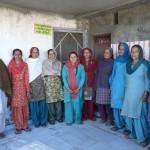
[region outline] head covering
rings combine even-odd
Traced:
[[[11,86],[11,82],[9,72],[6,66],[2,60],[0,58],[0,87],[5,93],[8,97],[11,97],[12,93]]]
[[[137,64],[132,67],[132,63],[133,59],[131,58],[131,54],[130,56],[126,66],[127,70],[127,72],[129,75],[133,73],[138,69],[141,64],[144,64],[148,69],[149,72],[149,67],[150,69],[148,61],[143,58],[143,50],[141,46],[139,45],[134,45],[132,48],[136,47],[139,48],[140,52],[139,59],[140,60],[136,63]]]
[[[57,58],[57,52],[53,49],[50,50],[53,51],[55,54],[55,58],[52,60],[48,59],[44,61],[42,71],[42,77],[49,75],[55,75],[58,76],[56,75],[60,76],[61,74],[61,65],[62,67],[61,63]]]
[[[97,65],[97,61],[93,58],[92,51],[90,48],[84,48],[82,51],[81,59],[81,63],[82,63],[84,67],[86,72],[87,72],[87,83],[88,87],[92,87],[94,80],[93,82],[94,78],[93,80],[94,76],[94,71]],[[84,51],[87,50],[91,53],[91,54],[89,58],[88,62],[87,64],[86,60],[84,56]]]
[[[74,65],[71,63],[70,59],[70,55],[73,54],[75,54],[78,58],[78,54],[76,52],[72,52],[69,54],[68,63],[67,61],[66,65],[68,68],[68,72],[70,87],[70,89],[73,90],[73,91],[77,89],[78,87],[77,88],[76,76],[74,70],[74,69],[78,67],[79,63],[79,60],[76,61]],[[76,98],[77,96],[78,95],[74,92],[71,94],[72,99],[73,98]]]
[[[39,49],[37,47],[33,47],[30,49],[30,53],[29,58],[32,58],[32,53],[35,48],[38,50],[39,53]]]
[[[123,45],[124,47],[124,55],[122,56],[118,55],[120,56],[117,56],[117,59],[116,57],[115,62],[118,62],[123,63],[127,62],[127,61],[129,57],[129,51],[130,53],[129,48],[129,47],[127,43],[123,42],[120,42],[118,46],[118,50],[120,46]]]
[[[111,58],[109,59],[114,59],[113,50],[111,47],[107,47],[106,49],[105,47],[105,50],[109,50],[111,54]]]
[[[24,68],[26,63],[24,62],[22,58],[21,59],[19,65],[17,66],[15,61],[14,56],[9,63],[9,68],[11,69],[11,73],[16,74],[22,73],[21,72]]]

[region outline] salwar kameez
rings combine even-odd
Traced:
[[[76,79],[77,87],[81,88],[80,89],[78,93],[76,98],[72,98],[71,94],[68,91],[69,86],[70,84],[68,67],[65,64],[63,68],[62,74],[64,85],[64,95],[65,111],[65,119],[66,123],[75,123],[79,124],[81,122],[82,116],[83,99],[83,92],[82,94],[83,88],[82,90],[85,80],[85,73],[83,65],[79,64],[78,67],[79,68],[74,68],[74,72],[76,75]]]
[[[94,103],[92,98],[93,94],[93,90],[94,76],[95,70],[97,65],[97,61],[93,58],[92,50],[89,48],[84,48],[82,51],[81,60],[81,64],[83,64],[86,74],[85,82],[83,90],[84,101],[83,106],[83,111],[82,109],[83,115],[83,120],[85,120],[89,119],[95,121],[94,112]],[[84,55],[86,54],[84,53],[88,51],[90,54],[88,60],[86,59]]]
[[[31,92],[30,93],[30,99],[29,104],[31,113],[31,117],[34,124],[37,125],[41,125],[39,124],[44,125],[47,123],[48,117],[48,108],[47,108],[45,95],[44,82],[42,78],[41,79],[41,75],[40,75],[30,83]]]
[[[65,105],[65,121],[68,123],[75,123],[79,124],[81,122],[82,116],[81,112],[82,108],[82,102],[79,101],[75,99],[73,99],[69,102],[66,102]]]
[[[104,121],[102,122],[108,122],[110,124],[112,123],[114,119],[113,116],[113,112],[111,106],[110,108],[111,99],[110,94],[110,90],[109,79],[112,72],[113,63],[113,59],[112,58],[108,58],[108,59],[103,58],[103,59],[99,61],[97,68],[95,81],[96,97],[96,102],[98,106],[101,119]],[[108,49],[110,51],[111,55],[113,55],[113,51],[111,48],[110,50]]]
[[[42,76],[44,79],[45,92],[46,96],[46,101],[48,109],[48,116],[50,123],[50,124],[54,124],[56,119],[59,122],[63,122],[62,103],[63,99],[64,101],[63,94],[62,83],[61,78],[61,74],[62,66],[61,62],[57,59],[57,53],[54,49],[50,49],[49,51],[48,49],[48,56],[51,53],[53,53],[54,57],[55,58],[51,59],[50,58],[44,61],[42,69]]]
[[[143,64],[141,64],[135,72],[131,74],[126,73],[126,88],[124,102],[122,109],[121,115],[126,117],[125,121],[128,126],[130,131],[131,131],[130,137],[133,138],[137,137],[138,142],[144,142],[146,139],[147,141],[148,133],[148,124],[147,120],[148,110],[148,104],[147,102],[142,100],[142,96],[144,93],[144,91],[148,91],[149,89],[149,80],[147,75],[148,71],[147,67]]]
[[[131,137],[129,138],[135,139],[133,138],[137,138],[137,140],[139,143],[145,141],[147,138],[148,140],[148,125],[147,120],[148,106],[147,102],[142,102],[141,118],[140,119],[134,118],[126,117],[126,124],[128,125],[129,129],[131,132],[129,136]]]
[[[62,108],[63,94],[62,87],[61,78],[57,76],[54,77],[50,76],[46,76],[45,79],[45,87],[46,97],[46,101],[48,109],[49,115],[49,121],[52,121],[61,119],[63,114],[62,113]]]
[[[29,92],[30,88],[29,89],[29,84],[28,67],[26,63],[25,62],[23,69],[19,72],[21,73],[14,73],[10,62],[9,66],[9,70],[12,81],[12,85],[13,89],[12,94],[13,92],[12,99],[12,105],[11,103],[12,109],[12,114],[14,123],[16,127],[16,129],[20,130],[28,128],[27,127],[27,122],[29,118],[29,109],[28,105],[27,92]]]
[[[41,75],[42,73],[42,66],[43,62],[42,59],[38,58],[32,58],[32,55],[25,61],[27,62],[29,69],[29,75],[30,91],[30,95],[29,104],[30,108],[31,116],[33,123],[37,126],[42,125],[46,125],[48,118],[48,109],[46,103],[45,93],[44,84],[44,80],[43,80]],[[31,50],[30,54],[32,54],[32,49]]]
[[[33,121],[35,125],[41,125],[39,124],[44,125],[47,123],[48,117],[48,110],[47,105],[45,101],[46,100],[41,100],[39,101],[30,101],[29,106],[30,104],[30,111],[32,119],[32,121]]]
[[[114,117],[116,125],[117,128],[119,129],[124,127],[124,125],[127,131],[128,129],[129,128],[125,125],[124,120],[126,118],[122,118],[121,113],[123,103],[124,99],[125,87],[125,79],[126,65],[127,61],[129,58],[129,48],[128,44],[124,42],[120,42],[118,48],[119,50],[120,46],[123,46],[124,48],[124,53],[122,57],[120,54],[116,57],[116,58],[113,65],[113,70],[109,80],[109,82],[111,86],[111,106],[113,109]]]
[[[5,128],[5,122],[7,110],[7,97],[5,93],[1,88],[0,91],[0,134],[4,132]]]

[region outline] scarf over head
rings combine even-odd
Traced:
[[[55,53],[55,58],[52,60],[48,59],[44,61],[42,71],[42,77],[49,75],[53,75],[60,76],[61,75],[61,71],[62,67],[61,63],[57,58],[57,52],[55,50],[51,50]]]
[[[78,54],[76,52],[72,52],[69,54],[69,58],[67,63],[66,64],[67,68],[68,66],[68,74],[69,78],[70,88],[72,91],[76,90],[78,88],[77,85],[76,79],[76,75],[74,71],[74,69],[78,67],[79,63],[79,60],[76,61],[75,64],[72,64],[70,60],[70,55],[73,54],[75,54],[78,58]],[[77,95],[74,91],[71,95],[71,96],[73,99],[77,97]]]
[[[92,51],[90,48],[84,48],[82,51],[81,59],[81,63],[82,63],[84,67],[86,72],[87,72],[87,85],[88,87],[92,87],[94,78],[94,71],[97,65],[97,61],[93,58]],[[84,51],[87,50],[88,50],[91,54],[88,61],[87,63],[86,60],[84,56]]]
[[[11,97],[12,96],[11,83],[10,77],[8,69],[2,60],[0,58],[0,87],[5,93],[8,97]]]
[[[38,49],[37,50],[39,53],[39,49],[37,47],[33,47],[30,49],[30,53],[29,58],[32,58],[32,53],[34,49]]]
[[[129,52],[129,47],[127,43],[123,42],[120,42],[118,46],[118,50],[120,46],[123,45],[124,47],[124,54],[125,55],[121,56],[120,55],[116,57],[115,62],[118,62],[123,63],[127,62],[127,61],[129,57],[129,54],[130,50]]]
[[[130,75],[136,71],[140,66],[142,64],[144,64],[148,69],[149,72],[149,67],[150,69],[148,61],[143,58],[143,51],[141,46],[139,45],[135,45],[131,48],[136,47],[140,49],[139,61],[136,63],[137,64],[132,67],[132,63],[133,59],[131,58],[131,54],[130,56],[126,66],[127,70],[127,73]]]

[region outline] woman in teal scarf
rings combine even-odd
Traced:
[[[136,138],[137,136],[137,139],[140,144],[140,146],[144,147],[147,146],[148,130],[147,116],[148,110],[148,105],[147,101],[149,88],[149,81],[148,77],[149,63],[143,57],[143,51],[140,45],[134,45],[131,50],[131,55],[127,63],[126,68],[126,72],[127,70],[125,77],[126,81],[126,85],[125,96],[123,105],[121,115],[126,117],[126,124],[128,125],[129,129],[132,132],[128,135],[125,135],[125,138],[129,139],[130,138]]]

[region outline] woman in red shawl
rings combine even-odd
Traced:
[[[10,75],[12,82],[12,89],[13,87],[12,96],[12,106],[13,120],[16,127],[16,131],[15,132],[16,134],[20,134],[21,132],[21,130],[27,131],[27,132],[32,130],[27,126],[27,122],[29,118],[28,98],[29,92],[29,81],[28,72],[28,68],[27,64],[23,61],[22,56],[22,51],[19,49],[15,49],[13,52],[13,57],[10,62],[8,67],[10,74]]]
[[[85,120],[89,119],[93,121],[95,121],[94,112],[94,104],[92,100],[92,88],[94,80],[94,72],[97,65],[97,63],[95,59],[93,59],[92,52],[92,50],[88,48],[84,48],[82,51],[81,63],[82,63],[85,69],[86,73],[86,79],[84,89],[84,97],[83,114],[83,120]]]

